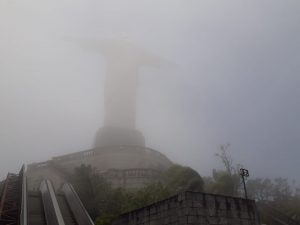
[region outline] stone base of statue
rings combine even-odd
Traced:
[[[128,146],[137,146],[144,147],[145,145],[145,139],[142,133],[142,132],[139,131],[135,129],[122,128],[118,127],[103,127],[105,128],[100,128],[96,135],[95,142],[95,146],[98,147],[104,147],[119,146],[123,145]]]
[[[155,150],[141,146],[117,145],[116,146],[104,147],[97,147],[93,149],[55,157],[48,161],[39,163],[35,163],[28,165],[27,174],[27,182],[29,190],[38,190],[40,183],[43,179],[47,179],[51,180],[55,188],[59,189],[61,185],[69,179],[74,172],[76,167],[80,167],[82,165],[89,165],[93,168],[95,173],[103,176],[111,183],[113,187],[120,187],[128,189],[133,189],[142,187],[146,184],[153,181],[157,181],[161,173],[170,167],[172,163],[166,156]]]

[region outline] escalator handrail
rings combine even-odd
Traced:
[[[64,194],[68,204],[73,214],[78,225],[94,225],[94,223],[90,217],[84,206],[76,192],[71,184],[67,183],[66,182],[63,186],[62,190]]]
[[[47,224],[54,225],[65,225],[65,223],[56,197],[54,189],[51,182],[48,180],[43,180],[40,186],[40,190],[42,197],[43,205]]]
[[[27,180],[25,175],[23,173],[22,182],[22,186],[21,203],[21,207],[20,220],[20,224],[23,225],[27,225]]]

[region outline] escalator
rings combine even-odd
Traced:
[[[68,205],[70,210],[74,216],[75,220],[78,224],[79,225],[94,225],[94,224],[88,213],[82,203],[76,192],[71,184],[67,183],[65,184],[64,184],[61,190],[66,201]]]
[[[45,220],[47,225],[94,225],[94,224],[72,186],[73,185],[67,184],[64,185],[61,191],[55,192],[51,182],[48,180],[43,180],[40,187],[40,191],[42,198],[42,207],[44,210]],[[36,225],[41,225],[39,224],[33,224]],[[28,216],[31,217],[31,215]]]
[[[55,192],[51,182],[49,180],[45,180],[41,183],[39,191],[32,191],[26,192],[26,188],[23,189],[23,204],[21,216],[21,225],[94,225],[88,214],[76,193],[73,188],[70,184],[65,184],[60,192]],[[23,186],[26,187],[26,177],[23,182]]]
[[[28,192],[27,197],[27,203],[28,223],[30,225],[47,225],[45,217],[42,199],[40,192]]]
[[[79,225],[76,221],[69,205],[64,195],[62,194],[57,194],[57,199],[59,206],[60,209],[65,223],[65,225]]]
[[[53,187],[51,181],[47,180],[42,181],[40,187],[39,191],[27,191],[27,180],[24,174],[24,165],[19,174],[13,174],[9,173],[5,181],[0,194],[0,225],[94,225],[94,224],[78,196],[71,184],[64,184],[60,192],[56,192]]]

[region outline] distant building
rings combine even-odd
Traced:
[[[170,167],[172,163],[167,157],[157,151],[149,148],[132,146],[120,146],[116,147],[110,147],[96,148],[91,150],[83,151],[52,158],[51,160],[45,162],[29,164],[27,169],[28,189],[33,190],[38,189],[41,181],[46,178],[51,180],[54,184],[55,188],[59,188],[64,182],[68,181],[69,175],[74,173],[74,169],[82,165],[89,165],[96,170],[96,172],[104,176],[111,183],[113,187],[136,188],[142,187],[147,183],[157,180],[160,173]]]

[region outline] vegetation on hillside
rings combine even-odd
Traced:
[[[224,170],[219,170],[213,169],[212,173],[212,177],[206,177],[204,178],[205,184],[205,191],[209,193],[226,195],[239,197],[241,194],[241,185],[239,173],[239,170],[241,166],[240,164],[234,165],[232,159],[228,153],[229,144],[225,145],[221,145],[220,152],[215,155],[220,159],[224,166]]]
[[[203,191],[204,183],[201,177],[197,172],[190,168],[177,165],[171,167],[161,175],[157,182],[147,184],[143,188],[135,190],[126,190],[122,188],[113,188],[109,182],[101,176],[93,171],[93,169],[89,166],[82,165],[76,169],[72,181],[75,188],[91,216],[95,220],[97,225],[105,225],[110,224],[112,220],[121,214],[150,204],[166,198],[183,191]]]
[[[278,177],[273,179],[267,178],[250,178],[246,180],[246,184],[249,198],[256,200],[258,204],[263,203],[274,207],[292,218],[300,221],[300,196],[298,192],[298,195],[296,189],[287,179]],[[213,169],[212,177],[204,177],[205,187],[205,192],[240,197],[244,197],[244,192],[239,173],[239,169],[243,166],[239,164],[234,164],[233,160],[228,152],[230,145],[221,145],[220,152],[215,155],[223,162],[224,170],[217,170]]]
[[[183,191],[203,191],[209,193],[240,197],[244,197],[244,192],[239,173],[239,169],[243,166],[234,163],[228,151],[230,145],[224,145],[220,147],[220,152],[216,154],[224,166],[224,170],[219,170],[213,169],[211,177],[206,177],[202,178],[196,171],[188,167],[184,167],[179,165],[175,165],[170,168],[161,175],[157,182],[147,184],[143,188],[135,190],[126,190],[122,188],[112,188],[111,184],[101,176],[93,171],[92,167],[82,165],[76,169],[72,181],[75,188],[94,221],[95,220],[97,225],[107,225],[120,214],[148,205],[176,194]],[[270,204],[289,216],[297,220],[300,218],[300,197],[295,191],[287,179],[279,178],[272,179],[266,178],[249,178],[247,182],[248,196],[256,201]]]

